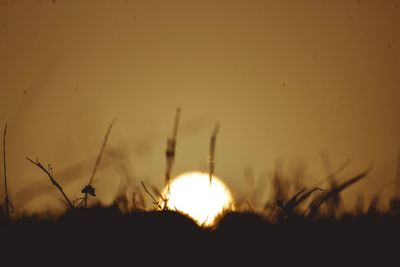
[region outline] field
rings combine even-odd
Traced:
[[[306,1],[253,0],[243,1],[88,0],[0,0],[0,267],[17,266],[87,267],[170,266],[300,266],[400,266],[400,4],[400,0]]]
[[[400,235],[400,202],[396,195],[392,197],[385,210],[379,208],[379,196],[374,197],[366,208],[360,199],[355,211],[346,211],[341,193],[367,177],[369,170],[341,182],[336,177],[346,164],[327,177],[325,187],[307,187],[276,172],[272,181],[272,191],[269,201],[255,208],[247,199],[236,199],[231,208],[221,212],[212,226],[201,225],[184,213],[167,206],[168,199],[154,188],[150,191],[142,181],[142,189],[137,191],[131,200],[124,198],[116,199],[111,206],[88,205],[89,198],[96,198],[96,193],[92,184],[114,122],[108,128],[88,184],[82,190],[82,198],[70,199],[54,176],[51,166],[46,167],[37,160],[27,159],[31,163],[43,171],[53,186],[57,189],[66,208],[63,214],[24,214],[13,215],[14,208],[8,194],[7,186],[6,141],[6,126],[3,137],[5,200],[0,211],[0,226],[1,262],[17,264],[84,265],[103,264],[109,261],[110,265],[128,263],[140,263],[148,265],[170,264],[203,265],[219,262],[237,264],[241,262],[246,265],[261,262],[283,265],[295,264],[320,265],[346,265],[376,262],[382,264],[387,261],[399,261],[396,252]],[[166,157],[167,161],[166,184],[170,183],[170,173],[173,167],[179,112],[178,108],[174,126],[173,138],[168,139]],[[210,186],[214,170],[216,129],[211,136],[210,149]],[[145,197],[153,201],[153,207],[146,207]]]
[[[145,211],[137,210],[127,214],[121,213],[116,205],[108,208],[98,207],[84,208],[73,210],[57,218],[22,217],[12,221],[3,218],[0,224],[1,248],[2,262],[19,263],[27,262],[56,265],[61,264],[102,264],[108,261],[114,263],[144,263],[152,265],[175,263],[194,265],[201,264],[209,264],[216,260],[226,264],[242,262],[248,264],[259,262],[284,265],[300,263],[310,265],[345,264],[355,263],[357,267],[362,263],[374,262],[382,264],[394,260],[398,262],[397,250],[400,237],[400,212],[394,210],[383,213],[378,213],[371,209],[367,213],[355,215],[345,214],[339,218],[321,217],[312,219],[304,216],[292,216],[278,221],[272,222],[260,214],[252,212],[228,212],[221,216],[215,226],[210,228],[200,227],[191,219],[183,214],[173,211]]]

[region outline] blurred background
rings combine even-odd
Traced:
[[[8,122],[8,137],[7,141],[9,189],[16,210],[20,212],[36,212],[60,209],[59,194],[40,170],[26,161],[25,157],[38,158],[44,164],[51,163],[56,177],[72,198],[79,197],[81,188],[87,183],[109,123],[116,117],[117,121],[111,133],[107,149],[95,181],[99,201],[108,205],[117,197],[140,189],[140,181],[162,188],[164,179],[166,139],[171,133],[176,106],[183,108],[178,136],[174,175],[193,170],[207,171],[209,138],[216,122],[221,124],[216,150],[216,174],[229,186],[236,196],[245,196],[265,184],[261,199],[267,199],[272,175],[278,169],[289,177],[299,175],[304,185],[313,186],[350,159],[350,164],[339,174],[344,180],[373,166],[368,178],[345,192],[344,196],[349,208],[360,193],[367,198],[378,193],[384,198],[393,195],[400,148],[400,0],[308,1],[282,0],[254,1],[156,1],[0,0],[0,126]]]

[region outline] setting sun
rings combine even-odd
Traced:
[[[171,182],[170,188],[169,199],[167,204],[168,208],[175,210],[176,209],[188,215],[200,224],[204,224],[206,227],[212,225],[217,215],[226,209],[231,208],[232,198],[230,191],[227,187],[221,180],[214,176],[210,184],[209,175],[206,173],[193,172],[180,175]],[[164,197],[167,193],[167,188],[166,187],[163,192]]]

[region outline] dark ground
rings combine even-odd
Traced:
[[[366,264],[373,266],[400,266],[400,216],[396,214],[345,216],[339,220],[325,219],[310,220],[303,218],[294,218],[275,223],[269,223],[262,216],[252,213],[229,213],[222,217],[214,229],[203,229],[186,216],[171,211],[120,213],[116,207],[106,208],[98,207],[73,211],[55,220],[47,219],[23,218],[8,222],[3,220],[0,224],[0,266],[23,266],[27,264],[37,266],[47,265],[56,266],[121,266],[122,264],[130,266],[153,266],[163,264],[168,266],[183,265],[187,266],[198,265],[209,265],[214,266],[221,262],[223,267],[229,264],[249,266],[259,265],[264,266],[315,265],[358,266]]]

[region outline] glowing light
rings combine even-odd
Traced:
[[[221,180],[214,176],[210,185],[209,175],[207,173],[191,172],[179,176],[171,181],[167,207],[172,210],[176,209],[190,216],[201,225],[211,226],[216,218],[223,210],[232,208],[232,197],[230,191]],[[166,196],[168,190],[165,188],[162,195]]]

